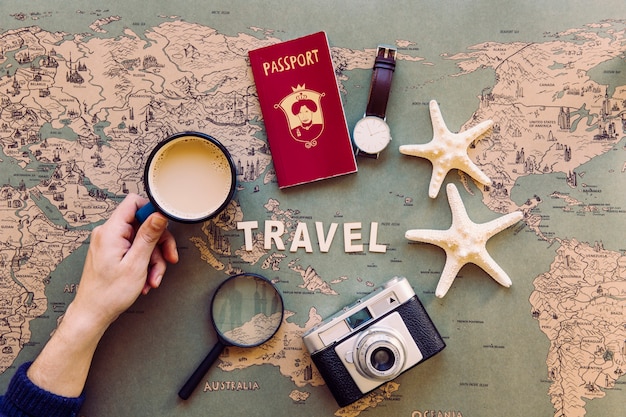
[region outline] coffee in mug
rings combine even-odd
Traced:
[[[190,223],[203,221],[213,217],[223,210],[233,197],[236,186],[236,170],[229,152],[221,143],[211,136],[196,132],[184,132],[172,136],[159,143],[149,157],[144,174],[145,188],[151,202],[137,212],[137,219],[142,223],[153,211],[159,211],[172,220]]]

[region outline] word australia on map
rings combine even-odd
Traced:
[[[262,129],[260,109],[246,59],[248,51],[280,41],[267,35],[262,39],[249,35],[226,36],[209,27],[178,21],[165,22],[139,35],[129,30],[116,39],[106,37],[106,24],[121,18],[113,17],[94,23],[92,28],[100,37],[45,31],[33,26],[0,34],[0,143],[3,149],[0,195],[0,372],[12,366],[22,347],[30,341],[29,323],[47,310],[46,288],[52,271],[87,240],[89,226],[105,220],[124,194],[143,191],[141,170],[151,148],[167,135],[184,130],[212,131],[232,152],[242,184],[261,179],[265,185],[275,180],[267,143],[255,135]],[[594,81],[588,73],[601,64],[625,55],[626,49],[624,22],[610,21],[548,36],[541,43],[484,43],[445,58],[456,61],[462,76],[486,68],[494,69],[495,84],[481,93],[478,107],[462,130],[488,119],[495,121],[493,131],[470,148],[470,157],[494,182],[482,190],[483,203],[496,213],[523,210],[525,223],[542,240],[560,246],[549,271],[535,278],[529,311],[551,343],[546,362],[555,415],[584,416],[585,399],[601,398],[624,376],[626,352],[626,257],[599,244],[543,233],[543,218],[534,210],[543,203],[540,198],[530,199],[520,206],[511,200],[509,191],[521,177],[561,173],[568,187],[577,188],[584,179],[581,165],[612,150],[626,129],[626,86],[607,87]],[[253,252],[231,247],[219,235],[238,232],[235,224],[244,220],[242,209],[234,203],[217,219],[203,226],[204,235],[192,239],[204,260],[216,269],[225,269],[219,255],[235,252],[251,265],[262,259],[266,268],[276,268],[286,255],[273,253],[256,244]],[[332,47],[340,82],[354,69],[372,69],[371,52]],[[305,378],[285,361],[309,361],[302,349],[264,359],[276,366],[298,386],[322,383],[319,378]],[[586,205],[558,191],[551,197],[562,201],[564,210],[601,211],[623,225],[623,210]],[[286,237],[297,225],[276,200],[267,201],[266,208],[287,224]],[[313,270],[301,270],[306,288],[332,290]],[[416,66],[421,59],[401,53],[414,42],[398,39],[398,60]],[[311,309],[306,328],[322,319]],[[290,322],[290,334],[297,335],[304,330]]]

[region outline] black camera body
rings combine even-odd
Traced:
[[[305,345],[311,354],[312,359],[340,407],[344,407],[359,399],[376,388],[441,351],[445,347],[445,343],[406,278],[395,277],[369,294],[343,309],[306,332],[303,337]]]

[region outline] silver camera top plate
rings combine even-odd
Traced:
[[[363,326],[393,310],[411,299],[416,294],[405,277],[394,277],[371,293],[344,308],[309,330],[303,336],[304,342],[309,352],[314,353],[342,339],[351,334],[359,331]]]

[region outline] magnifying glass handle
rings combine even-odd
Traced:
[[[222,352],[225,346],[220,340],[216,344],[183,386],[178,393],[179,397],[184,400],[187,400],[208,371],[209,369]]]
[[[142,207],[136,212],[135,217],[140,224],[144,223],[150,215],[156,211],[156,209],[152,203],[153,202],[148,202],[147,204]]]

